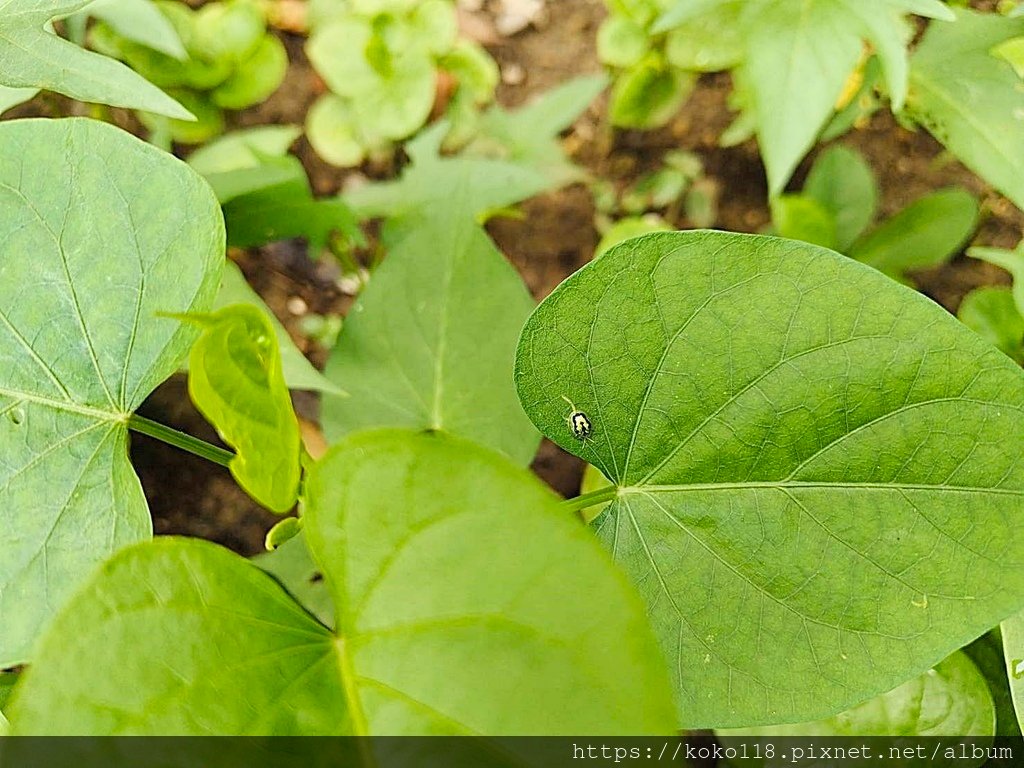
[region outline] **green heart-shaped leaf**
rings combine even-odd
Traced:
[[[596,522],[598,533],[639,586],[672,665],[683,727],[744,726],[824,718],[921,673],[1024,603],[1024,530],[1019,517],[1024,493],[1024,377],[1013,363],[928,300],[864,266],[822,248],[774,238],[714,232],[651,234],[616,247],[560,285],[535,312],[523,330],[517,362],[517,384],[526,412],[545,435],[599,468],[614,484],[612,505]],[[570,410],[563,397],[592,422],[589,438],[577,440],[566,421]]]
[[[337,619],[336,633],[320,625],[255,565],[210,543],[166,538],[118,553],[58,618],[16,692],[8,713],[15,733],[180,734],[649,734],[670,732],[675,718],[662,658],[636,595],[584,528],[558,509],[556,497],[532,476],[491,452],[452,438],[390,431],[358,434],[333,449],[310,473],[304,533],[332,593]]]
[[[388,426],[447,431],[501,451],[521,465],[529,464],[536,452],[540,438],[521,408],[513,387],[513,365],[517,336],[534,304],[515,270],[503,259],[484,230],[466,215],[474,200],[468,176],[449,189],[443,207],[432,206],[428,215],[410,215],[399,219],[400,238],[349,315],[325,371],[326,377],[351,396],[323,398],[323,428],[330,441],[360,429]]]
[[[143,110],[180,119],[192,119],[191,114],[177,102],[121,63],[101,55],[83,49],[45,29],[45,25],[54,19],[69,15],[88,5],[91,0],[61,0],[57,2],[41,2],[37,0],[6,0],[0,12],[0,85],[18,88],[42,88],[58,92],[78,100]]]
[[[995,710],[992,696],[983,675],[965,653],[957,652],[924,673],[890,691],[862,703],[833,717],[819,721],[749,729],[718,731],[727,744],[730,737],[813,737],[874,736],[938,737],[992,736],[995,732]],[[909,760],[899,765],[920,765],[920,756],[916,755],[917,761]],[[961,760],[939,762],[949,766],[961,765]]]
[[[197,333],[156,313],[205,311],[213,301],[223,260],[224,232],[218,204],[206,183],[184,164],[111,126],[94,121],[75,119],[0,122],[0,341],[0,518],[4,532],[0,547],[0,668],[25,661],[39,628],[94,567],[119,546],[150,536],[148,509],[127,455],[127,419],[154,387],[176,371]]]

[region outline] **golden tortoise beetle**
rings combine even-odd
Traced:
[[[592,423],[587,414],[577,409],[573,403],[566,397],[562,395],[562,399],[566,401],[570,406],[571,412],[566,419],[567,424],[571,432],[577,439],[582,441],[587,439],[592,433]]]

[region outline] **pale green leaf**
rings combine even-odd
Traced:
[[[287,154],[289,148],[301,134],[301,128],[293,125],[266,125],[235,131],[199,148],[189,155],[188,162],[196,171],[205,176],[250,168],[258,168],[266,156],[281,157]]]
[[[192,119],[191,113],[170,97],[122,64],[109,58],[83,49],[43,28],[51,20],[69,15],[87,5],[90,0],[60,0],[56,2],[43,2],[39,0],[6,0],[0,4],[0,85],[19,88],[40,88],[58,92],[78,100],[143,110],[179,119]]]
[[[266,313],[251,303],[231,305],[208,315],[190,314],[185,319],[202,327],[203,332],[190,351],[188,385],[190,395],[197,408],[217,430],[222,439],[237,451],[229,466],[233,477],[255,500],[275,512],[286,512],[293,506],[298,494],[301,441],[299,428],[283,373],[276,335]]]
[[[356,436],[331,451],[310,473],[304,531],[315,560],[321,565],[339,616],[335,633],[318,623],[258,568],[210,542],[169,538],[127,549],[112,559],[60,617],[16,691],[10,714],[16,734],[380,734],[384,735],[669,734],[674,715],[662,660],[636,595],[582,526],[559,513],[555,496],[537,480],[490,451],[439,436],[381,432]]]
[[[956,652],[935,667],[891,690],[832,717],[818,721],[757,728],[716,731],[727,746],[731,738],[740,737],[748,741],[752,739],[790,737],[849,737],[872,736],[901,737],[979,737],[995,735],[995,708],[985,679],[965,652]],[[921,765],[920,755],[914,750],[912,755],[902,754],[894,759],[886,759],[886,765],[911,766]],[[955,759],[928,760],[931,765],[954,766],[978,766],[985,760]]]
[[[1024,128],[1024,86],[1010,62],[991,53],[992,49],[1006,40],[1024,35],[1024,19],[1010,19],[994,14],[981,14],[958,8],[956,24],[932,24],[912,59],[910,88],[906,108],[907,114],[930,132],[967,166],[1020,207],[1024,207],[1024,142],[1020,139]]]
[[[281,85],[285,78],[289,62],[287,52],[284,45],[276,36],[268,34],[262,37],[254,52],[238,64],[230,76],[209,94],[214,104],[224,109],[239,110],[261,103],[270,97]]]
[[[31,99],[38,93],[38,89],[32,88],[11,88],[6,86],[0,85],[0,114],[10,109]]]
[[[445,124],[437,124],[423,132],[405,146],[412,161],[398,180],[366,184],[345,194],[344,200],[359,218],[385,217],[395,220],[418,220],[426,209],[438,208],[458,219],[473,219],[494,210],[499,210],[533,196],[551,187],[553,182],[544,169],[533,168],[531,163],[527,164],[467,155],[444,157],[440,156],[440,146],[447,128]]]
[[[878,204],[879,192],[873,172],[861,155],[855,151],[837,144],[823,152],[816,160],[809,173],[803,189],[804,194],[814,199],[830,213],[835,222],[837,251],[845,252],[874,219]]]
[[[673,227],[660,217],[654,214],[643,216],[633,216],[624,218],[617,221],[604,233],[595,250],[595,258],[599,257],[613,246],[638,236],[661,231],[672,231]]]
[[[809,0],[798,2],[769,3],[759,0],[748,7],[745,23],[754,30],[747,42],[743,76],[749,83],[753,110],[757,117],[759,146],[765,163],[771,196],[780,193],[796,167],[832,114],[838,97],[861,55],[862,45],[857,28],[853,26],[843,4],[828,0]]]
[[[348,101],[328,92],[316,100],[308,112],[306,126],[307,137],[312,147],[322,159],[333,165],[341,167],[350,167],[358,165],[364,160],[367,152],[366,141],[361,133]]]
[[[28,660],[38,630],[101,560],[121,546],[151,535],[147,505],[127,455],[127,417],[159,383],[176,371],[197,333],[156,313],[206,311],[213,300],[223,259],[224,236],[219,207],[205,182],[182,162],[105,123],[80,119],[0,122],[0,278],[0,526],[4,531],[0,551],[0,668]]]
[[[1024,318],[1017,307],[1011,289],[1003,286],[978,288],[966,296],[960,305],[957,315],[962,322],[1013,359],[1019,364],[1024,364]]]
[[[978,203],[971,193],[961,187],[950,187],[918,199],[856,241],[848,251],[850,256],[879,270],[898,281],[907,281],[907,271],[937,266],[957,253],[970,238],[977,226],[979,213]]]
[[[1024,486],[1024,463],[1016,443],[1024,432],[1024,376],[1017,366],[930,301],[850,259],[814,246],[758,236],[713,232],[650,234],[613,249],[565,281],[536,310],[523,331],[516,367],[517,387],[527,413],[546,437],[599,468],[617,487],[616,499],[596,523],[599,535],[641,590],[672,667],[683,727],[730,727],[826,718],[923,672],[1024,604],[1024,530],[1019,522]],[[585,441],[576,440],[566,421],[570,411],[563,397],[588,416],[593,429]]]
[[[220,290],[213,306],[218,310],[239,303],[249,304],[260,309],[272,325],[278,344],[284,378],[290,389],[320,391],[342,396],[343,392],[320,373],[298,348],[285,328],[266,305],[257,293],[251,288],[237,265],[230,261],[225,264]]]
[[[567,159],[559,141],[559,135],[573,124],[608,84],[604,76],[586,76],[573,79],[544,93],[524,106],[509,111],[497,104],[480,116],[477,134],[465,152],[499,159],[541,172],[549,178],[551,187],[578,181],[583,175],[580,169]]]
[[[448,203],[402,226],[409,233],[395,244],[350,312],[324,372],[328,379],[349,393],[349,398],[325,397],[322,402],[322,426],[329,441],[366,428],[389,426],[449,432],[499,450],[521,465],[530,464],[540,440],[519,404],[512,382],[513,360],[518,335],[534,304],[515,269],[505,261],[483,230],[463,213],[471,201],[472,187],[469,183],[450,190]]]
[[[666,57],[669,63],[678,68],[704,72],[718,71],[732,68],[741,62],[744,52],[743,28],[740,22],[742,13],[747,0],[725,0],[706,13],[698,15],[674,28],[667,35],[665,46]]]
[[[179,60],[187,58],[186,50],[175,28],[152,0],[93,0],[78,13],[85,17],[94,17],[103,21],[125,38]]]
[[[598,30],[597,43],[598,60],[609,66],[628,68],[640,62],[650,49],[651,42],[644,28],[626,16],[612,15],[603,22]]]

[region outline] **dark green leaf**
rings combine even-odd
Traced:
[[[526,412],[547,437],[600,469],[619,489],[611,507],[596,521],[599,535],[640,588],[673,669],[683,727],[722,727],[803,721],[829,716],[920,674],[1024,603],[1024,529],[1019,523],[1024,477],[1017,442],[1024,433],[1024,377],[1018,367],[926,298],[837,253],[792,241],[716,232],[652,234],[618,246],[565,281],[537,309],[524,329],[516,365],[517,384]],[[565,397],[589,417],[593,430],[584,442],[573,436]]]

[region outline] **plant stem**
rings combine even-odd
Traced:
[[[213,445],[202,440],[136,414],[132,414],[128,420],[128,428],[136,432],[146,435],[220,465],[226,467],[235,456],[232,452]]]
[[[560,506],[570,512],[578,512],[590,506],[612,500],[618,495],[618,489],[616,486],[609,486],[595,491],[562,501]]]

